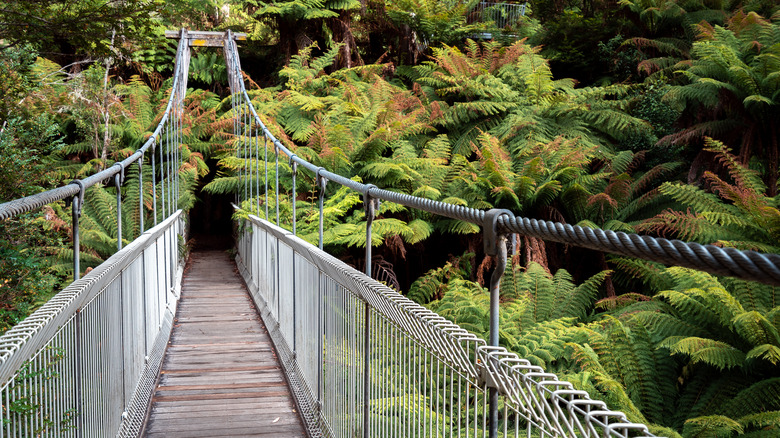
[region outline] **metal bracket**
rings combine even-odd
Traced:
[[[380,205],[380,200],[371,196],[370,191],[372,188],[377,189],[376,185],[368,184],[366,187],[363,198],[366,217],[366,239],[365,272],[370,278],[372,269],[372,246],[373,236],[372,225]]]
[[[294,158],[297,158],[297,156],[298,155],[294,154],[289,158],[289,165],[291,166],[292,170],[293,173],[297,173],[298,162],[294,161]]]
[[[364,193],[364,206],[366,213],[367,217],[367,221],[372,222],[375,218],[381,204],[381,199],[371,196],[370,191],[372,189],[378,189],[378,187],[372,184],[368,184]]]
[[[79,188],[79,195],[75,196],[73,201],[77,204],[73,207],[75,208],[75,212],[79,217],[81,214],[81,212],[84,201],[85,187],[83,181],[79,179],[75,179],[68,184],[76,184]]]
[[[498,246],[500,239],[500,234],[498,233],[497,226],[499,217],[506,215],[510,217],[514,215],[510,210],[502,209],[491,209],[485,213],[483,229],[483,247],[486,254],[490,256],[494,256],[499,254]]]
[[[114,182],[118,189],[124,181],[125,179],[125,167],[123,163],[121,162],[116,162],[118,163],[114,163],[111,167],[119,167],[119,171],[114,177]]]
[[[316,184],[320,186],[319,197],[319,210],[318,247],[321,251],[323,249],[324,241],[324,203],[327,180],[322,174],[325,169],[322,167],[318,167],[316,171]]]
[[[325,171],[326,169],[320,167],[317,169],[316,176],[316,185],[320,187],[320,196],[324,196],[324,192],[326,188],[328,180],[327,178],[321,175],[321,171]]]
[[[499,385],[493,374],[489,372],[487,366],[480,364],[480,373],[478,382],[480,385],[484,385],[488,388],[499,389]]]

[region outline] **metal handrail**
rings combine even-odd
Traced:
[[[478,16],[479,21],[485,22],[492,21],[498,29],[503,29],[509,26],[516,25],[522,16],[525,16],[526,4],[518,4],[494,2],[482,1],[477,4],[473,10]]]
[[[235,41],[229,38],[224,42],[233,106],[236,111],[234,127],[238,139],[237,150],[245,158],[255,156],[260,159],[259,133],[263,136],[265,184],[265,212],[268,219],[268,141],[273,145],[275,156],[276,225],[279,226],[279,154],[287,155],[292,168],[293,208],[295,208],[295,180],[298,167],[306,168],[314,177],[319,188],[319,250],[323,247],[324,223],[323,208],[326,182],[332,181],[363,194],[366,211],[366,275],[371,275],[371,225],[380,199],[438,215],[477,224],[483,228],[486,255],[497,255],[498,263],[490,282],[490,347],[482,345],[479,350],[483,358],[479,363],[492,383],[484,388],[489,395],[490,418],[485,425],[491,437],[497,437],[499,397],[512,401],[515,414],[524,417],[530,430],[532,424],[541,425],[556,432],[542,429],[542,434],[549,434],[597,436],[601,430],[604,435],[626,437],[633,433],[652,436],[645,425],[629,423],[624,413],[609,411],[602,402],[592,401],[577,391],[567,382],[558,382],[556,377],[498,347],[498,319],[499,285],[506,259],[506,235],[515,233],[606,252],[692,268],[719,275],[725,275],[780,286],[780,255],[760,253],[607,230],[596,229],[517,216],[510,211],[496,209],[484,211],[381,189],[349,179],[302,159],[276,139],[258,115],[244,85]],[[239,181],[244,181],[243,198],[240,189],[235,198],[249,200],[256,193],[257,209],[260,210],[259,168],[256,163],[254,171],[259,185],[254,189],[248,182],[253,176],[251,166],[239,168]],[[366,356],[363,387],[363,437],[369,436],[369,362]],[[525,411],[528,394],[517,388],[526,388],[531,385],[541,396],[532,400],[540,409]],[[294,379],[297,367],[295,357],[298,352],[293,348],[288,374]],[[560,408],[566,405],[566,412],[585,415],[586,421],[582,423],[572,420]],[[365,326],[369,326],[370,302],[365,300]],[[328,420],[312,423],[329,429]],[[366,333],[364,350],[368,352],[370,336]],[[292,229],[296,230],[296,216],[293,211]],[[313,392],[310,388],[301,391],[304,395]],[[561,403],[546,403],[556,397]],[[555,394],[567,394],[568,401]],[[280,337],[282,344],[290,340]],[[513,397],[524,392],[523,398]],[[481,342],[469,337],[470,342]],[[403,308],[410,311],[408,303]],[[589,409],[598,404],[597,410]],[[323,401],[317,400],[314,407]]]
[[[601,401],[591,399],[587,392],[574,390],[573,386],[502,347],[488,346],[486,341],[351,267],[286,230],[250,214],[239,236],[236,262],[269,331],[311,436],[355,437],[360,436],[461,436],[466,428],[480,437],[495,425],[505,436],[540,436],[623,437],[654,437],[645,425],[630,422],[622,412],[612,411]],[[505,408],[501,419],[491,419],[488,414],[489,394],[494,390]],[[464,408],[469,419],[459,416]]]
[[[0,220],[7,219],[23,213],[39,209],[48,204],[77,196],[83,190],[74,182],[67,185],[0,204]],[[80,181],[86,189],[107,180],[111,180],[122,172],[122,169],[128,167],[140,159],[150,149],[154,149],[155,145],[159,140],[165,126],[171,116],[170,113],[177,93],[172,92],[169,98],[161,120],[151,135],[139,149],[116,165],[109,167]],[[173,90],[177,89],[180,74],[174,74]],[[176,56],[177,62],[180,58],[182,51],[181,42]],[[187,40],[182,39],[185,45]]]

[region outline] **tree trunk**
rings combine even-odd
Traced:
[[[105,61],[105,70],[103,84],[103,92],[104,90],[102,114],[104,121],[104,130],[102,150],[100,156],[101,161],[105,164],[111,139],[109,127],[110,117],[109,108],[110,106],[108,85],[109,73],[112,61],[112,57],[108,56]],[[111,47],[113,50],[115,40],[116,30],[112,30]]]
[[[605,278],[604,284],[606,289],[607,297],[612,298],[616,296],[616,291],[610,275]],[[610,270],[606,262],[606,258],[604,252],[599,252],[600,265],[602,270]]]
[[[525,253],[526,267],[532,262],[538,263],[546,271],[550,273],[549,265],[547,257],[546,244],[542,239],[528,236],[523,236],[524,247],[523,249]]]
[[[778,151],[777,128],[775,124],[770,124],[771,128],[770,136],[771,140],[771,144],[768,148],[769,171],[767,177],[767,195],[774,198],[777,194],[778,174]]]
[[[357,65],[363,65],[363,62],[358,52],[356,42],[353,34],[351,28],[352,17],[350,11],[341,11],[339,17],[332,18],[328,20],[328,25],[333,35],[334,40],[343,44],[336,62],[336,69],[347,68],[351,68]]]

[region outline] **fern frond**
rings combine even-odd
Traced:
[[[705,363],[713,366],[721,370],[726,370],[743,365],[746,355],[742,351],[724,342],[714,340],[706,338],[674,336],[666,339],[659,344],[660,348],[668,348],[672,354],[682,354],[686,355],[691,359],[691,363]]]
[[[683,432],[684,436],[693,437],[720,436],[730,436],[736,433],[740,435],[744,433],[744,428],[736,421],[728,417],[720,415],[711,415],[698,417],[686,420]]]
[[[752,383],[726,402],[723,410],[735,418],[740,418],[747,415],[765,412],[780,410],[780,377],[772,377]]]

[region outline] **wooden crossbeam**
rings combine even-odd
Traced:
[[[190,47],[223,47],[227,32],[213,31],[187,31],[187,37]],[[173,39],[179,39],[181,35],[181,31],[171,30],[166,30],[165,33],[166,38]],[[232,33],[233,37],[236,41],[244,41],[248,38],[246,33]]]

